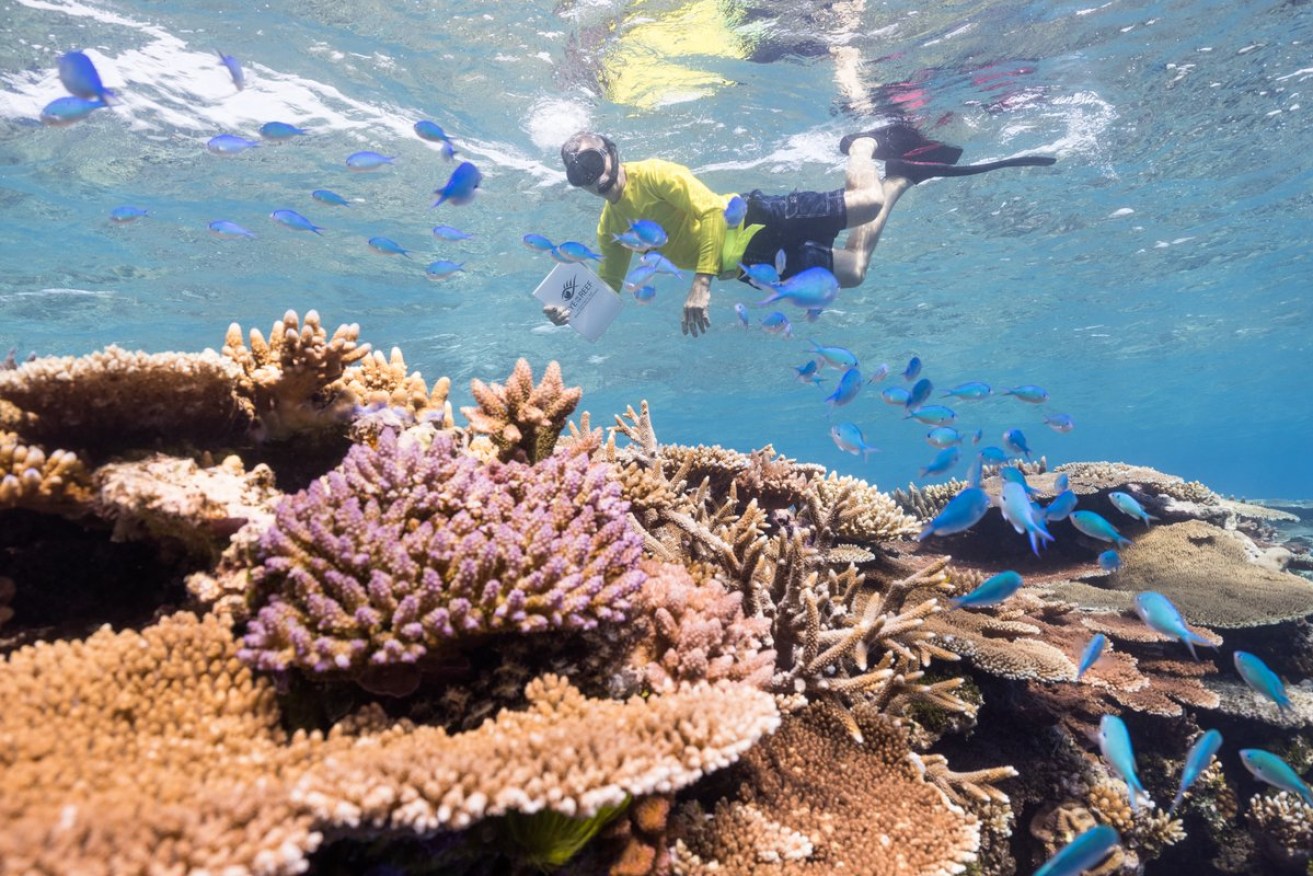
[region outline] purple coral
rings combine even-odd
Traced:
[[[593,464],[582,451],[559,453],[537,464],[486,462],[460,452],[451,435],[439,434],[429,448],[399,443],[392,431],[383,432],[376,447],[355,445],[338,468],[278,505],[275,523],[260,541],[252,582],[260,607],[244,639],[241,658],[258,668],[275,671],[295,667],[320,672],[409,663],[463,635],[509,631],[581,630],[628,620],[632,597],[646,577],[638,568],[643,540],[628,522],[628,505],[604,465]]]

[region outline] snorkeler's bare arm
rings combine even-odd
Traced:
[[[709,329],[709,320],[710,288],[712,275],[698,272],[694,277],[691,288],[684,304],[681,326],[683,334],[696,337]]]

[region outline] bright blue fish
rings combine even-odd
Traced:
[[[1099,554],[1097,561],[1100,568],[1109,573],[1116,573],[1122,568],[1122,561],[1119,553],[1114,549],[1109,549]]]
[[[1113,848],[1120,843],[1120,837],[1115,829],[1107,825],[1097,825],[1079,835],[1035,872],[1033,876],[1079,876],[1106,858]]]
[[[1157,520],[1158,518],[1148,514],[1138,501],[1132,496],[1124,492],[1114,491],[1109,494],[1109,498],[1114,506],[1124,514],[1142,520],[1147,529],[1150,524],[1150,520]]]
[[[983,463],[991,465],[997,465],[1005,463],[1010,459],[1007,453],[996,446],[990,445],[980,449],[979,456]]]
[[[1125,547],[1131,544],[1110,522],[1096,512],[1087,510],[1079,510],[1071,513],[1069,518],[1077,530],[1092,538],[1113,543],[1118,547]]]
[[[1234,663],[1238,672],[1251,689],[1262,696],[1275,702],[1282,713],[1293,712],[1293,706],[1282,680],[1266,664],[1262,659],[1249,652],[1238,650],[1234,654]]]
[[[921,378],[912,386],[906,406],[907,410],[912,411],[916,410],[929,398],[933,391],[933,383],[927,378]]]
[[[255,234],[235,223],[227,220],[216,220],[208,223],[208,230],[215,236],[222,239],[256,238]]]
[[[348,156],[345,163],[350,170],[357,172],[367,172],[392,163],[395,159],[370,150],[362,150]]]
[[[982,439],[983,435],[983,429],[979,428],[972,434],[972,445],[978,445]]]
[[[1016,531],[1027,535],[1033,553],[1038,556],[1040,543],[1053,540],[1042,521],[1042,517],[1038,518],[1023,486],[1017,483],[1009,481],[1003,484],[1001,496],[1000,508],[1005,519]]]
[[[1299,796],[1308,806],[1313,806],[1313,793],[1292,767],[1276,754],[1260,749],[1243,749],[1239,753],[1244,765],[1254,777],[1272,786]]]
[[[734,195],[729,200],[724,210],[724,215],[726,223],[729,228],[737,228],[743,221],[746,216],[747,208],[746,201],[738,195]]]
[[[665,245],[668,240],[668,235],[661,225],[654,221],[645,219],[640,219],[631,222],[629,232],[637,236],[647,249],[654,249]]]
[[[646,285],[631,291],[637,303],[644,306],[654,300],[656,293],[656,288],[652,285]]]
[[[228,134],[222,134],[211,138],[206,144],[207,151],[219,155],[235,155],[260,146],[257,142],[248,140],[239,136]]]
[[[848,421],[831,426],[830,435],[835,444],[842,451],[862,456],[864,460],[868,458],[870,453],[879,452],[879,449],[865,442],[862,430]]]
[[[42,109],[40,118],[43,124],[52,127],[60,127],[69,125],[86,118],[92,111],[108,106],[102,99],[87,99],[75,96],[56,98]]]
[[[1003,433],[1002,439],[1004,447],[1013,453],[1023,455],[1030,460],[1030,449],[1028,446],[1024,435],[1020,429],[1013,428],[1008,430]]]
[[[632,292],[644,286],[648,285],[648,281],[656,275],[657,271],[655,266],[640,264],[630,270],[624,279],[622,285],[628,291]]]
[[[551,252],[556,247],[549,239],[542,235],[534,233],[529,233],[522,236],[522,242],[530,249],[539,252]]]
[[[633,232],[626,232],[619,234],[613,234],[612,237],[615,242],[632,251],[641,253],[646,251],[650,248]]]
[[[228,71],[236,88],[240,91],[244,89],[245,85],[244,73],[239,62],[235,57],[226,54],[221,51],[217,51],[220,60],[223,65]]]
[[[963,596],[949,600],[951,607],[985,607],[995,605],[1002,602],[1014,594],[1023,585],[1023,579],[1017,572],[1009,570],[997,574],[989,578],[969,593]]]
[[[1023,488],[1028,496],[1033,496],[1037,495],[1037,491],[1028,484],[1024,474],[1020,469],[1013,466],[1003,466],[998,473],[1001,480],[1018,484]]]
[[[915,380],[920,373],[922,368],[922,362],[918,356],[912,356],[909,361],[902,375],[905,381],[910,381]]]
[[[943,393],[943,397],[953,397],[965,400],[978,400],[989,396],[992,391],[990,385],[980,382],[967,382],[950,389]]]
[[[751,265],[739,263],[739,267],[746,277],[751,285],[763,291],[770,291],[776,285],[780,283],[779,271],[772,265],[763,263]]]
[[[565,241],[555,246],[555,251],[564,262],[573,263],[583,262],[589,259],[600,261],[602,256],[592,251],[586,244],[575,241]]]
[[[266,139],[275,140],[284,140],[306,134],[305,130],[284,122],[272,121],[262,125],[259,130],[260,135]]]
[[[983,464],[978,455],[971,461],[968,467],[966,479],[967,484],[972,487],[980,487],[983,473]]]
[[[819,366],[816,360],[809,360],[801,366],[793,366],[797,375],[796,379],[800,382],[805,383],[819,384],[821,379],[818,373]]]
[[[1001,395],[1011,395],[1023,401],[1034,404],[1042,403],[1048,399],[1048,392],[1041,387],[1033,385],[1024,385],[1005,390]]]
[[[463,205],[468,203],[473,199],[483,176],[471,162],[461,162],[453,171],[445,185],[433,193],[440,196],[432,206],[437,207],[446,201],[456,205]]]
[[[383,255],[401,255],[410,259],[410,252],[402,247],[394,241],[386,237],[376,236],[368,239],[367,244],[370,249],[376,253]]]
[[[832,409],[849,403],[857,396],[862,386],[862,378],[858,368],[848,368],[841,376],[835,391],[825,399],[825,403]]]
[[[1147,626],[1155,631],[1183,642],[1187,645],[1193,658],[1198,660],[1194,646],[1216,647],[1209,641],[1189,628],[1178,610],[1170,600],[1162,594],[1152,591],[1145,591],[1137,594],[1135,598],[1136,611]]]
[[[1079,681],[1085,672],[1095,664],[1101,656],[1107,642],[1106,635],[1097,632],[1091,639],[1083,651],[1079,663],[1075,680]]]
[[[1200,736],[1192,745],[1187,753],[1177,793],[1169,810],[1169,814],[1174,812],[1182,801],[1186,792],[1207,768],[1223,742],[1222,734],[1216,730],[1209,730]]]
[[[806,309],[823,308],[833,302],[839,291],[839,283],[833,273],[824,267],[816,266],[800,272],[789,279],[773,286],[771,294],[760,301],[756,302],[756,306],[765,306],[776,301],[784,300],[796,306]]]
[[[947,447],[940,450],[931,462],[920,469],[920,477],[937,476],[944,474],[957,464],[960,454],[956,447]]]
[[[132,206],[124,205],[113,208],[110,212],[110,220],[118,224],[124,224],[132,222],[147,215],[147,209]]]
[[[873,370],[868,378],[868,383],[879,382],[884,380],[891,371],[887,363],[882,363]]]
[[[984,515],[991,505],[991,500],[984,490],[977,487],[967,487],[952,498],[938,515],[928,522],[918,537],[918,541],[923,541],[931,535],[949,535],[965,531],[975,525]]]
[[[910,397],[910,393],[905,388],[894,386],[890,386],[881,391],[881,398],[885,403],[896,406],[905,407],[907,401]]]
[[[1128,731],[1123,721],[1115,715],[1104,715],[1100,722],[1099,739],[1100,747],[1105,760],[1128,786],[1130,802],[1133,811],[1138,809],[1139,797],[1148,795],[1137,775],[1134,753]]]
[[[654,251],[649,251],[641,256],[640,260],[641,264],[647,265],[655,267],[658,272],[674,276],[682,280],[684,276],[683,272],[676,267],[671,261],[659,253]]]
[[[1055,479],[1054,489],[1059,492],[1067,491],[1070,485],[1070,479],[1068,474],[1065,473],[1058,475]]]
[[[1044,510],[1046,522],[1053,522],[1065,519],[1070,515],[1077,505],[1078,497],[1072,490],[1066,489],[1055,497]]]
[[[956,415],[952,409],[942,405],[924,405],[910,411],[908,417],[929,425],[948,425],[955,419]],[[908,401],[912,400],[909,393]]]
[[[448,160],[452,160],[456,154],[453,143],[440,126],[429,120],[422,120],[415,123],[413,127],[416,134],[422,139],[440,144],[443,157]]]
[[[963,439],[956,429],[949,426],[939,426],[929,431],[926,436],[927,442],[938,448],[945,448],[959,444]]]
[[[313,199],[327,205],[349,207],[347,200],[338,194],[329,190],[320,189],[312,191],[311,195]]]
[[[62,84],[74,96],[85,99],[99,101],[101,105],[107,105],[114,96],[114,92],[104,86],[95,65],[87,55],[80,51],[72,51],[61,56],[58,62],[58,73]]]
[[[1075,426],[1074,420],[1069,414],[1061,413],[1056,414],[1052,414],[1044,416],[1044,423],[1056,432],[1061,433],[1066,433],[1072,431]]]
[[[458,241],[472,238],[472,235],[454,227],[440,224],[433,227],[432,232],[436,238],[447,241]]]
[[[734,310],[743,328],[748,328],[750,325],[750,319],[748,309],[743,303],[739,302],[734,304]]]
[[[837,346],[823,346],[818,344],[813,340],[809,340],[810,345],[809,350],[816,355],[823,359],[825,363],[837,369],[845,369],[858,367],[858,358],[848,349]]]
[[[462,264],[447,260],[437,260],[429,264],[426,268],[426,275],[429,280],[438,281],[446,280],[454,274],[462,269]]]
[[[784,313],[775,311],[762,318],[761,323],[764,330],[772,334],[782,335],[786,337],[791,337],[791,325]]]
[[[309,231],[319,234],[324,228],[315,225],[305,217],[294,210],[286,209],[282,209],[271,212],[270,216],[272,220],[293,230],[304,231]]]

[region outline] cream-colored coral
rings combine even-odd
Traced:
[[[85,467],[77,456],[69,451],[57,450],[47,454],[40,446],[23,444],[15,433],[0,431],[0,509],[20,507],[38,510],[56,511],[61,510],[70,511],[84,505],[90,499],[89,478]]]
[[[471,382],[471,392],[479,406],[461,407],[461,413],[468,419],[470,431],[488,436],[498,448],[499,457],[504,461],[515,459],[530,462],[536,462],[550,455],[560,434],[582,395],[582,388],[565,388],[559,364],[554,361],[549,362],[538,385],[533,384],[532,370],[527,360],[520,358],[505,384],[488,384],[476,379]]]
[[[1297,796],[1287,791],[1256,795],[1251,799],[1248,815],[1249,824],[1257,831],[1269,835],[1287,850],[1308,855],[1313,851],[1313,808]]]
[[[892,498],[901,509],[921,520],[929,520],[938,515],[952,498],[968,486],[968,482],[951,479],[947,482],[939,484],[919,485],[909,482],[906,491],[897,488],[893,491]]]
[[[929,618],[925,621],[924,632],[936,645],[970,660],[986,673],[1003,678],[1051,682],[1073,680],[1077,668],[1066,654],[1037,636],[1041,629],[1031,624],[999,617],[985,612],[959,609]]]
[[[840,538],[869,542],[879,542],[914,537],[920,530],[919,521],[904,512],[893,498],[860,479],[831,472],[827,477],[812,482],[812,486],[823,507],[829,508],[846,487],[849,491],[849,498],[854,511],[842,520],[833,535]]]
[[[444,376],[435,381],[431,391],[419,372],[408,372],[402,352],[394,347],[389,358],[376,349],[343,372],[342,386],[356,402],[356,413],[351,432],[353,441],[373,441],[381,427],[392,424],[382,413],[394,417],[396,426],[402,429],[414,424],[430,424],[437,428],[454,429],[452,407],[449,400],[450,379]]]

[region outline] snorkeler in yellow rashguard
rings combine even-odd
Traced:
[[[839,148],[849,155],[844,188],[826,192],[793,192],[786,195],[767,195],[758,190],[742,196],[748,205],[745,217],[730,228],[723,212],[732,196],[714,193],[684,166],[659,159],[621,163],[616,145],[607,137],[587,130],[571,136],[560,152],[570,184],[605,200],[598,227],[601,277],[618,292],[633,254],[614,238],[639,220],[651,220],[662,226],[669,238],[660,253],[678,268],[695,272],[680,321],[683,334],[697,336],[709,329],[710,280],[738,278],[740,264],[774,263],[778,252],[785,253],[781,281],[814,266],[830,270],[842,288],[856,287],[864,281],[870,258],[894,204],[909,187],[932,177],[973,175],[1004,167],[1052,165],[1052,157],[1026,156],[973,165],[956,165],[961,149],[924,138],[907,125],[892,125],[844,137]],[[543,313],[556,324],[568,323],[569,311],[549,304]],[[836,248],[833,242],[843,229],[850,229],[844,247]],[[875,158],[885,161],[885,178],[878,176]]]

